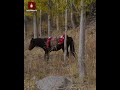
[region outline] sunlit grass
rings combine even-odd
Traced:
[[[25,90],[37,90],[35,84],[36,80],[38,80],[43,78],[47,76],[54,75],[58,75],[70,77],[73,81],[73,86],[71,90],[96,90],[96,29],[95,25],[90,25],[86,30],[86,39],[85,44],[86,42],[85,49],[86,47],[85,52],[86,53],[85,58],[86,70],[87,72],[86,81],[84,84],[80,84],[79,77],[78,66],[78,62],[77,57],[75,60],[71,55],[69,59],[67,59],[67,64],[65,65],[63,57],[63,52],[62,50],[55,52],[51,52],[50,55],[50,59],[47,64],[46,61],[44,59],[44,52],[41,48],[37,47],[35,48],[31,51],[28,50],[29,42],[32,36],[31,35],[31,29],[27,34],[27,38],[25,39],[24,46],[25,46],[24,51],[24,87]],[[77,54],[78,52],[79,43],[78,45],[79,32],[79,28],[72,30],[70,30],[66,33],[73,38],[75,43],[75,48]],[[59,31],[54,31],[52,34],[52,36],[59,36],[63,34],[65,32]]]

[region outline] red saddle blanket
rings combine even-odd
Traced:
[[[56,41],[57,39],[54,37],[49,37],[47,40],[46,47],[49,48],[50,47],[50,43]],[[63,35],[59,38],[57,44],[63,44],[64,42],[64,35]]]
[[[63,35],[59,38],[58,43],[59,44],[63,44],[64,42],[64,35]]]

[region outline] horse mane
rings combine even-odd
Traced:
[[[46,44],[43,42],[46,42],[47,38],[37,38],[33,39],[33,41],[37,47],[38,46],[42,47]]]

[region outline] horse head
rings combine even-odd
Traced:
[[[28,49],[31,50],[35,47],[35,43],[33,37],[30,41],[30,44]]]

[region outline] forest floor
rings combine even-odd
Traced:
[[[37,90],[35,83],[38,80],[48,76],[55,75],[59,75],[68,77],[72,79],[74,84],[73,88],[70,89],[73,90],[96,90],[96,21],[95,19],[87,23],[85,30],[85,62],[87,74],[86,79],[86,83],[85,81],[82,85],[79,79],[78,64],[78,62],[77,57],[75,60],[71,55],[70,57],[67,61],[68,65],[66,67],[64,64],[63,52],[62,50],[56,51],[50,53],[50,58],[49,63],[46,63],[44,59],[44,52],[42,48],[36,47],[31,51],[28,50],[29,43],[31,38],[32,38],[32,30],[31,28],[26,32],[27,34],[26,38],[24,42],[24,90]],[[67,31],[67,35],[72,37],[74,41],[75,45],[75,49],[77,54],[78,54],[78,50],[79,44],[78,45],[79,37],[79,27],[75,28],[77,29],[72,29]],[[63,31],[55,31],[55,29],[52,33],[52,36],[57,36],[57,37],[63,34]]]

